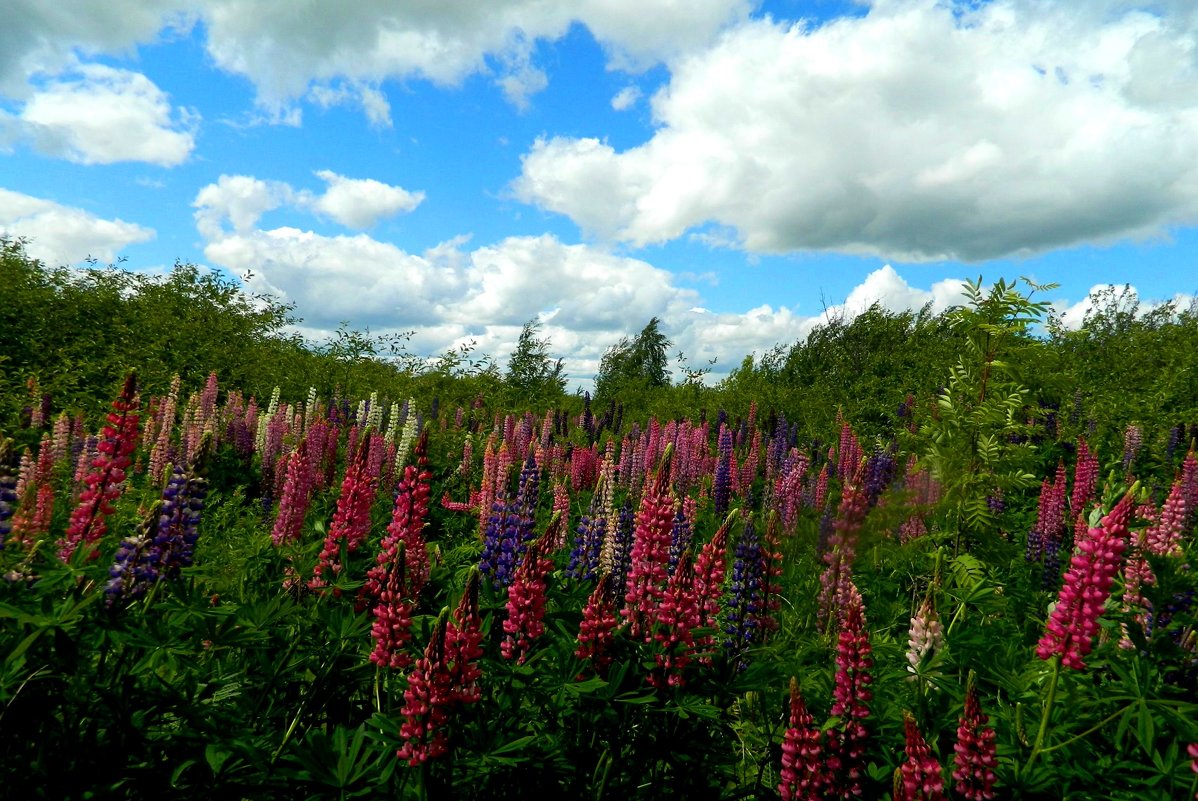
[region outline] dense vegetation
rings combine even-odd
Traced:
[[[53,270],[26,257],[18,241],[0,246],[0,440],[0,797],[11,798],[811,798],[1184,798],[1194,795],[1198,712],[1193,570],[1198,512],[1198,308],[1142,308],[1129,292],[1102,295],[1078,332],[1056,325],[1038,287],[1001,281],[944,314],[869,311],[741,364],[715,387],[698,370],[669,377],[670,342],[655,318],[603,358],[594,399],[568,394],[551,344],[531,322],[503,366],[465,350],[426,359],[346,325],[332,342],[313,346],[290,334],[295,310],[186,264],[155,280],[116,269]]]

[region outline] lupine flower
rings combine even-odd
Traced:
[[[309,586],[313,590],[327,586],[329,572],[337,576],[345,567],[342,558],[342,544],[349,553],[356,552],[366,540],[370,526],[370,509],[375,497],[375,477],[368,473],[366,464],[367,450],[363,443],[351,457],[347,466],[335,512]]]
[[[881,495],[894,479],[897,471],[897,463],[892,448],[888,448],[884,450],[880,449],[866,459],[864,466],[862,480],[869,507],[875,506]]]
[[[829,478],[829,470],[828,463],[825,462],[816,480],[813,493],[812,506],[818,510],[823,510],[827,499],[827,494]]]
[[[1188,511],[1186,525],[1191,525],[1198,517],[1198,458],[1193,449],[1189,449],[1183,463],[1181,475],[1182,493]]]
[[[1185,524],[1189,511],[1187,507],[1181,478],[1174,482],[1168,496],[1161,509],[1156,523],[1148,528],[1145,535],[1147,551],[1158,556],[1175,555],[1180,556],[1182,552],[1182,541]]]
[[[602,512],[603,494],[606,478],[601,477],[599,485],[593,493],[587,513],[582,516],[576,529],[576,536],[574,548],[571,553],[566,574],[575,579],[593,579],[599,569],[601,549],[605,538],[606,520]]]
[[[926,523],[921,515],[917,514],[909,517],[900,525],[899,532],[899,540],[903,543],[907,543],[925,535],[927,531]]]
[[[391,521],[381,542],[375,565],[368,571],[364,592],[379,601],[386,581],[395,571],[394,562],[401,557],[405,563],[403,570],[405,598],[412,601],[417,598],[428,578],[430,567],[423,531],[428,513],[431,475],[427,468],[427,432],[422,432],[414,451],[415,461],[404,468],[404,475],[397,487]]]
[[[417,659],[408,676],[408,685],[404,693],[405,702],[401,712],[404,718],[399,735],[404,741],[396,756],[414,767],[442,755],[447,751],[448,741],[446,728],[453,703],[452,694],[452,679],[447,651],[447,622],[444,612],[433,628],[432,636],[421,658]]]
[[[911,618],[907,656],[911,671],[915,672],[923,660],[930,653],[942,647],[944,634],[943,627],[929,598],[925,598],[915,616]]]
[[[272,532],[272,542],[277,546],[300,539],[301,530],[313,493],[312,467],[308,462],[308,450],[301,441],[287,458],[286,475]]]
[[[53,441],[48,437],[44,437],[40,445],[36,463],[31,465],[30,475],[21,493],[20,505],[11,522],[12,537],[15,542],[30,543],[49,531],[55,495],[53,480],[54,464]]]
[[[747,662],[743,657],[745,650],[759,638],[760,618],[764,604],[763,554],[760,540],[751,517],[746,516],[739,541],[736,546],[727,602],[724,645],[736,658],[740,667],[747,667]]]
[[[671,455],[667,452],[652,484],[643,495],[637,515],[630,557],[630,566],[626,581],[625,604],[621,613],[629,623],[632,637],[649,636],[646,623],[664,596],[668,573],[667,568],[673,521],[673,505],[668,486],[668,461]]]
[[[872,679],[869,671],[872,667],[871,648],[866,631],[862,597],[850,580],[845,602],[841,607],[834,691],[834,702],[829,713],[841,719],[841,726],[828,730],[827,763],[830,771],[828,793],[833,798],[861,797],[862,793],[863,758],[868,732],[862,721],[869,716],[868,704],[872,697],[869,687]]]
[[[127,379],[121,394],[113,403],[102,433],[104,438],[97,446],[98,453],[92,462],[91,471],[86,477],[87,488],[81,493],[78,505],[72,514],[67,530],[59,542],[58,556],[64,561],[68,561],[79,547],[84,546],[88,560],[99,555],[94,546],[107,530],[107,519],[115,510],[112,504],[122,493],[127,470],[131,463],[131,456],[137,445],[139,420],[135,378],[132,374]]]
[[[796,678],[792,677],[790,681],[788,728],[783,737],[781,765],[781,779],[778,789],[782,801],[821,801],[820,791],[824,783],[824,766],[821,743],[822,734],[805,706]]]
[[[723,588],[727,562],[728,534],[734,518],[734,512],[725,521],[708,542],[701,549],[694,568],[694,586],[698,615],[697,628],[713,628],[717,626],[719,616],[723,608]],[[715,646],[715,635],[706,633],[696,643],[697,649],[705,653],[699,657],[702,663],[710,664],[712,660],[708,652]]]
[[[913,716],[908,711],[904,716],[906,761],[900,766],[896,780],[894,797],[896,801],[943,801],[947,798],[944,791],[944,783],[940,765],[918,728]]]
[[[1129,472],[1142,446],[1142,429],[1139,425],[1133,424],[1129,424],[1126,428],[1124,434],[1124,446],[1122,464],[1125,472]]]
[[[385,576],[379,583],[379,588],[375,594],[376,602],[372,611],[375,618],[371,631],[375,646],[370,655],[370,661],[380,666],[395,669],[402,669],[412,664],[412,659],[405,649],[412,636],[412,615],[415,605],[412,600],[416,596],[407,579],[405,544],[399,541],[396,546]]]
[[[1096,489],[1100,468],[1099,460],[1097,454],[1091,450],[1083,437],[1078,439],[1078,452],[1074,475],[1074,485],[1070,500],[1069,509],[1075,518],[1085,513],[1085,508],[1093,498]]]
[[[820,619],[825,622],[830,618],[833,609],[844,606],[851,583],[852,566],[855,559],[857,538],[868,510],[868,500],[861,485],[859,471],[857,477],[845,484],[837,515],[832,524],[833,531],[828,540],[828,549],[823,558],[827,566],[821,576],[821,592],[819,598]]]
[[[16,476],[5,472],[0,472],[0,550],[4,549],[8,536],[11,531],[11,521],[14,511],[14,505],[17,501],[16,484]]]
[[[679,501],[676,505],[676,509],[671,534],[671,542],[669,552],[668,570],[672,574],[676,569],[679,561],[683,553],[690,549],[693,536],[693,530],[691,524],[691,518],[686,514],[684,501]]]
[[[652,685],[660,689],[669,686],[681,686],[685,683],[683,672],[691,660],[695,645],[693,629],[699,626],[701,618],[695,586],[694,566],[689,550],[681,556],[676,569],[669,577],[664,596],[653,615],[653,638],[660,650],[655,655],[656,669],[647,678]]]
[[[615,593],[610,586],[613,580],[611,574],[606,574],[601,577],[583,609],[582,619],[577,639],[579,644],[575,652],[576,658],[589,660],[597,673],[602,676],[612,661],[610,649],[614,641],[614,632],[620,625],[613,599]]]
[[[543,555],[542,550],[546,543],[539,541],[532,544],[518,568],[509,589],[506,607],[507,616],[503,622],[502,627],[505,635],[500,645],[501,654],[507,659],[516,659],[518,665],[525,661],[532,642],[544,633],[546,578],[554,563]]]
[[[1075,669],[1084,669],[1083,657],[1092,650],[1092,642],[1115,576],[1122,564],[1122,556],[1127,543],[1129,519],[1134,495],[1129,491],[1103,519],[1096,528],[1091,528],[1078,544],[1056,603],[1036,651],[1038,657],[1046,660],[1060,655],[1062,665]]]
[[[957,742],[954,747],[954,794],[968,801],[989,801],[996,797],[993,788],[997,778],[994,769],[997,763],[996,746],[996,734],[993,728],[986,727],[988,716],[983,713],[971,680],[967,685],[963,712],[957,732]]]
[[[479,573],[476,569],[471,571],[459,602],[450,619],[446,634],[446,655],[450,666],[452,699],[460,703],[472,703],[481,699],[481,691],[478,684],[482,672],[477,662],[483,653],[482,642],[481,617],[479,609]]]
[[[724,517],[727,513],[730,500],[733,468],[733,445],[731,431],[725,426],[721,426],[718,438],[718,453],[714,477],[713,490],[714,512],[717,519]]]

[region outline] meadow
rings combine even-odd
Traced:
[[[1032,285],[976,282],[969,303],[942,316],[871,312],[743,365],[714,387],[693,371],[677,384],[661,375],[664,339],[652,324],[611,351],[593,398],[566,392],[533,326],[503,372],[466,350],[422,363],[356,331],[318,349],[285,335],[289,312],[185,266],[158,283],[99,268],[80,277],[42,267],[6,241],[0,263],[9,292],[0,316],[0,431],[0,798],[257,798],[1184,799],[1198,791],[1198,660],[1194,605],[1198,485],[1198,315],[1192,308],[1142,311],[1109,297],[1080,333],[1056,329]]]

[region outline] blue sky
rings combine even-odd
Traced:
[[[306,335],[317,341],[344,322],[376,332],[416,330],[411,348],[431,355],[470,341],[503,365],[524,321],[537,318],[576,385],[587,385],[605,348],[655,316],[694,366],[715,358],[714,378],[752,354],[799,339],[830,313],[854,313],[877,301],[894,310],[954,304],[962,279],[1027,276],[1061,285],[1048,294],[1068,323],[1080,323],[1093,286],[1130,283],[1145,301],[1190,300],[1198,290],[1198,15],[1187,2],[878,0],[870,2],[710,0],[509,0],[421,3],[258,0],[63,2],[8,0],[10,25],[0,33],[0,232],[30,238],[29,252],[51,263],[77,264],[87,256],[155,272],[181,259],[221,270],[295,303]]]

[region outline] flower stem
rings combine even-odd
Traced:
[[[1052,660],[1052,671],[1049,684],[1048,695],[1043,710],[1042,717],[1037,735],[1027,762],[1024,767],[1024,772],[1029,771],[1037,757],[1041,753],[1053,704],[1054,704],[1060,672],[1061,660],[1059,655],[1055,655]]]

